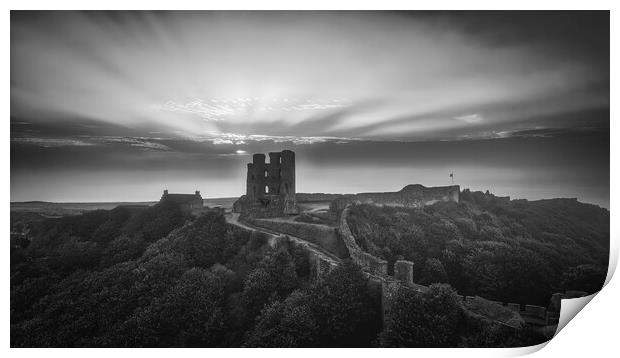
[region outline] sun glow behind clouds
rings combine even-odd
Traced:
[[[213,121],[236,119],[244,117],[251,116],[253,112],[270,112],[274,113],[306,111],[317,111],[344,108],[351,106],[352,104],[346,100],[341,99],[325,100],[315,100],[309,99],[305,100],[273,99],[256,98],[246,98],[224,99],[216,98],[205,101],[201,99],[195,99],[185,103],[181,103],[173,101],[169,101],[162,105],[154,105],[153,109],[164,111],[194,114],[206,120]]]
[[[457,119],[463,121],[467,123],[479,123],[483,121],[483,117],[481,115],[477,114],[469,114],[471,115],[467,115],[455,117]]]
[[[593,91],[609,77],[578,55],[556,57],[553,51],[540,51],[530,36],[503,41],[500,47],[484,33],[469,34],[457,21],[447,22],[441,16],[389,13],[310,12],[169,12],[87,13],[61,12],[39,17],[12,13],[11,88],[12,115],[44,121],[50,116],[89,118],[129,127],[144,126],[165,134],[201,135],[208,132],[310,137],[356,137],[370,139],[444,139],[467,125],[483,123],[501,130],[515,130],[526,119],[521,109],[557,114],[567,110],[567,100],[574,111],[608,105],[608,91]],[[569,96],[585,90],[590,93],[576,101]],[[485,118],[477,117],[473,113],[485,113]]]

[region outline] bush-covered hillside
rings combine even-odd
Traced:
[[[188,217],[176,207],[159,205],[151,208],[122,208],[57,219],[37,220],[28,223],[29,240],[11,250],[11,347],[146,347],[335,346],[371,346],[381,329],[379,300],[368,291],[368,283],[357,266],[344,265],[320,282],[312,282],[307,254],[284,241],[276,247],[269,247],[266,236],[234,228],[226,224],[223,216],[217,213],[208,213],[197,218]]]
[[[450,283],[462,295],[477,295],[499,301],[547,305],[551,294],[568,290],[582,290],[591,293],[600,290],[606,276],[609,250],[609,211],[593,205],[580,203],[573,199],[558,199],[531,201],[500,198],[487,193],[465,191],[461,193],[461,203],[439,203],[420,209],[411,209],[357,205],[352,207],[348,220],[359,245],[367,251],[389,261],[389,268],[400,257],[414,262],[414,281],[423,284],[438,282]]]
[[[15,234],[21,238],[11,249],[11,347],[272,347],[519,346],[540,343],[544,337],[526,332],[499,331],[484,321],[467,319],[454,291],[446,285],[432,286],[428,293],[399,292],[390,304],[392,314],[386,316],[382,325],[381,298],[358,267],[347,260],[320,280],[312,280],[308,254],[284,239],[274,247],[269,246],[267,237],[227,225],[222,214],[210,212],[196,218],[188,216],[174,206],[158,205],[148,208],[120,207],[110,211],[99,211],[77,216],[53,219],[15,215]]]

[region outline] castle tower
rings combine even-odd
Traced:
[[[282,171],[281,162],[281,152],[270,152],[269,155],[270,160],[269,165],[267,170],[268,174],[266,182],[266,186],[268,189],[265,194],[274,195],[280,195],[281,169]]]
[[[296,192],[295,185],[295,153],[289,150],[281,151],[280,185],[280,193],[285,196],[286,199],[296,202],[295,196]]]
[[[265,194],[265,183],[266,173],[265,155],[261,153],[262,154],[253,154],[253,163],[248,163],[247,183],[246,194],[250,199],[255,200],[263,198]]]
[[[264,162],[266,158],[264,154],[253,154],[253,163],[248,163],[247,167],[246,192],[246,200],[250,203],[260,202],[263,206],[271,208],[274,215],[277,210],[282,214],[297,214],[298,210],[295,195],[295,153],[289,150],[285,150],[281,152],[269,152],[269,163]]]

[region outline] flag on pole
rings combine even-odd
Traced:
[[[452,171],[449,176],[450,176],[451,180],[451,183],[454,184],[453,175]]]

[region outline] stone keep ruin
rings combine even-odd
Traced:
[[[253,163],[248,163],[247,168],[246,194],[234,203],[233,211],[239,213],[243,216],[262,217],[275,217],[298,214],[299,210],[297,205],[295,187],[295,152],[288,150],[280,152],[269,152],[269,163],[265,163],[265,154],[253,154]]]

